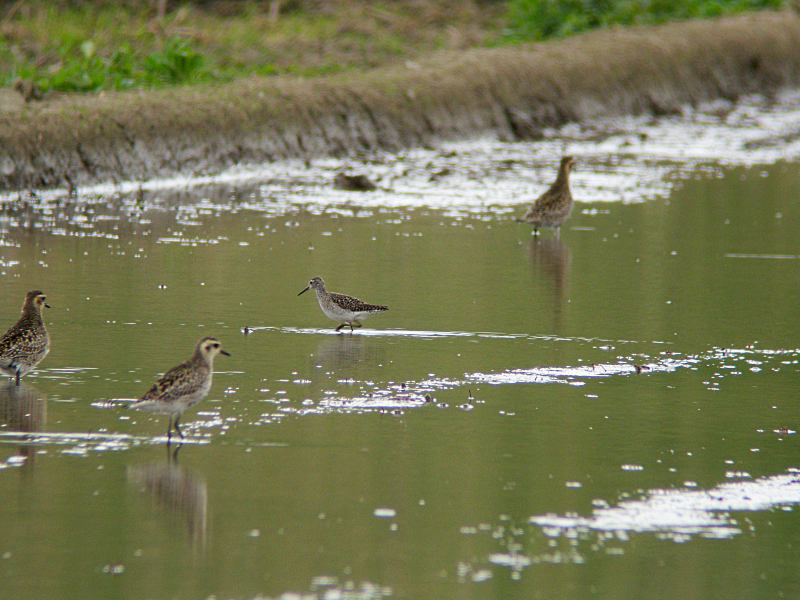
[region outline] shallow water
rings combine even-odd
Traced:
[[[380,190],[369,194],[333,191],[330,181],[342,164],[334,160],[262,166],[209,177],[82,190],[71,201],[51,192],[9,198],[0,218],[0,316],[10,325],[27,290],[41,286],[48,294],[52,352],[21,388],[0,386],[0,579],[4,596],[16,598],[587,598],[769,598],[797,596],[796,547],[800,543],[797,397],[800,329],[795,310],[800,300],[800,154],[797,103],[752,101],[658,121],[630,121],[566,127],[539,143],[510,145],[484,140],[349,163],[377,180]],[[165,447],[166,418],[125,409],[160,373],[188,357],[196,340],[215,334],[233,356],[218,358],[210,398],[184,415],[185,445]],[[561,151],[579,156],[573,190],[580,203],[558,238],[548,231],[538,240],[512,218],[549,180]],[[310,294],[295,296],[313,275],[324,276],[329,288],[391,306],[353,334],[336,334]]]

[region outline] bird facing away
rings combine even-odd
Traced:
[[[214,358],[218,354],[230,356],[221,346],[220,342],[214,338],[206,337],[199,341],[192,357],[187,361],[167,371],[147,392],[140,400],[131,404],[131,408],[169,415],[169,421],[167,433],[169,441],[173,427],[182,440],[184,436],[179,427],[179,420],[183,411],[204,399],[208,394],[212,385],[213,365]]]
[[[0,337],[0,371],[15,378],[16,385],[20,385],[20,378],[32,370],[49,352],[50,339],[42,318],[42,307],[51,308],[46,302],[46,295],[38,289],[27,293],[20,320]]]
[[[374,314],[388,310],[387,306],[367,304],[356,298],[342,294],[327,291],[322,277],[314,277],[309,282],[307,287],[297,294],[298,296],[311,289],[315,290],[320,307],[325,315],[329,318],[340,323],[335,331],[339,331],[344,326],[349,325],[352,333],[354,325],[361,328],[361,321]]]
[[[559,228],[569,217],[573,207],[573,200],[569,186],[569,175],[575,159],[570,156],[564,156],[561,160],[558,174],[555,181],[534,203],[522,217],[517,220],[531,223],[533,227],[533,234],[538,236],[538,230],[544,227]]]

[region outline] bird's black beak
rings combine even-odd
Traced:
[[[305,287],[302,291],[297,294],[298,296],[302,294],[310,289],[310,286]]]
[[[220,350],[220,353],[226,356],[231,356],[230,353],[224,350]]]
[[[46,303],[43,305],[47,308],[52,308],[50,304]]]

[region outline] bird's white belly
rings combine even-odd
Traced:
[[[320,308],[327,317],[335,321],[348,321],[359,318],[356,315],[364,313],[357,313],[344,309],[333,303],[327,303],[319,299]]]

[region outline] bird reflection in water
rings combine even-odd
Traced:
[[[551,287],[554,301],[553,313],[554,317],[554,331],[559,332],[562,326],[563,311],[568,295],[568,288],[570,253],[569,249],[559,237],[537,237],[529,241],[528,246],[529,254],[535,271],[539,278]]]
[[[375,341],[364,336],[325,336],[310,359],[319,371],[336,373],[345,377],[353,377],[353,372],[360,364],[365,364],[371,367],[382,362],[384,354],[384,347]]]
[[[204,550],[206,546],[208,525],[208,500],[207,485],[204,477],[179,465],[177,460],[181,445],[175,448],[167,447],[167,461],[143,465],[128,467],[127,476],[129,481],[139,486],[141,490],[151,496],[155,504],[180,518],[184,524],[194,548]]]
[[[0,386],[0,429],[9,432],[18,432],[22,434],[18,438],[22,443],[19,448],[18,454],[26,458],[24,467],[31,470],[36,452],[36,446],[31,442],[35,436],[23,434],[42,431],[47,419],[47,397],[40,391],[23,383],[17,386],[13,381],[4,381]]]

